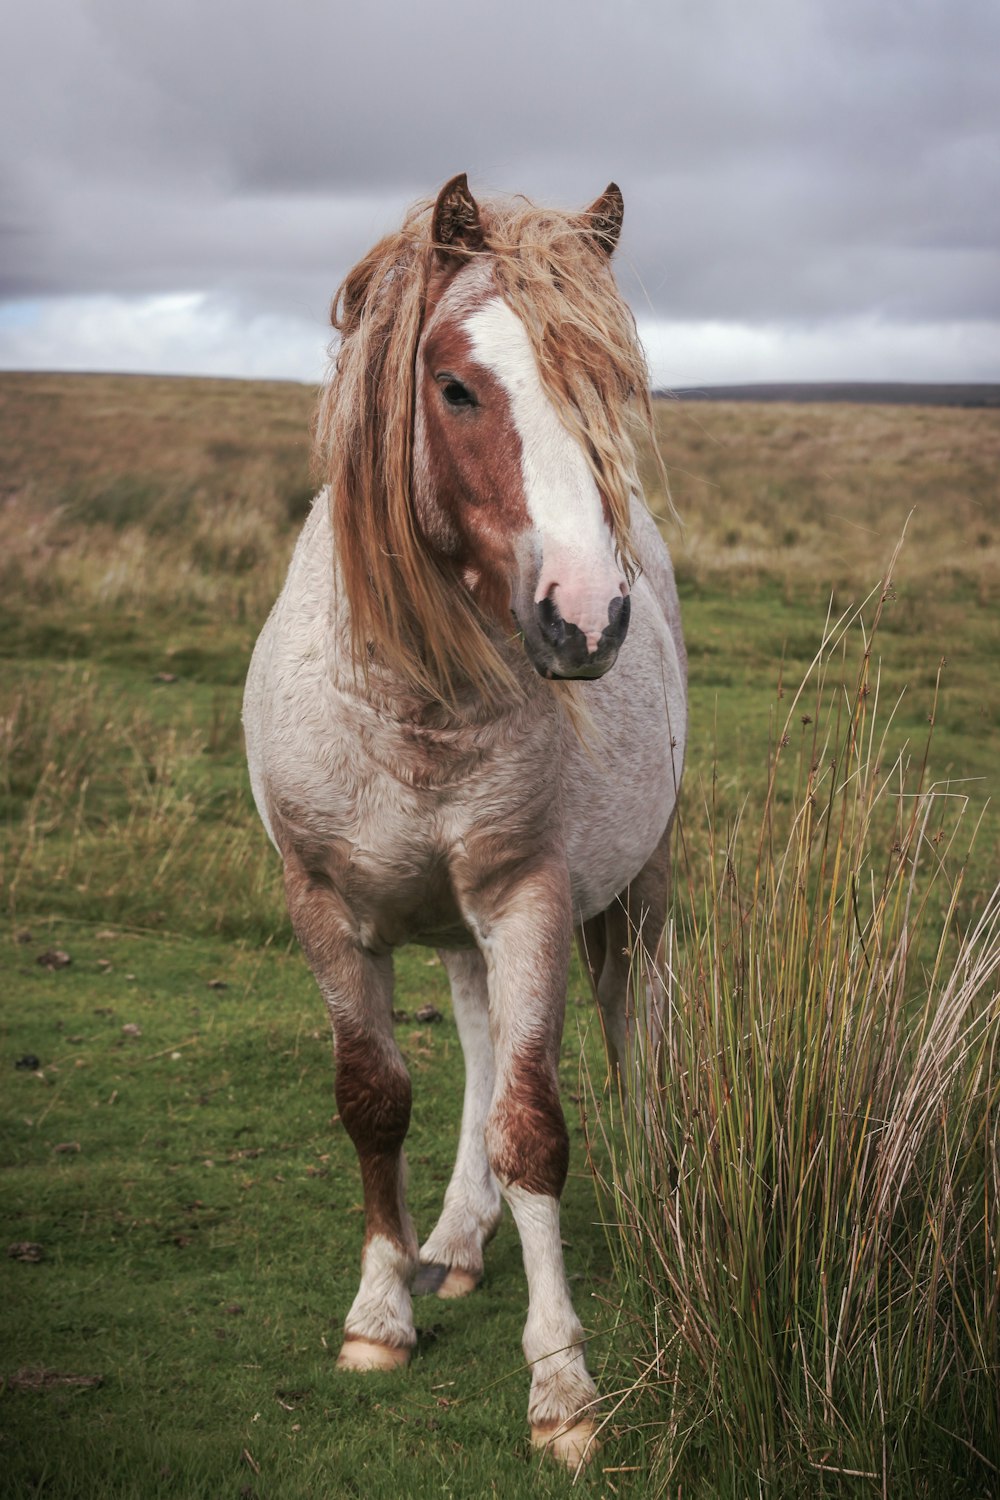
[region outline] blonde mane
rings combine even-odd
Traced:
[[[517,680],[503,652],[502,630],[482,614],[470,593],[425,544],[416,526],[411,499],[416,356],[437,249],[432,240],[432,203],[413,207],[399,231],[384,238],[352,269],[335,294],[330,318],[341,341],[319,404],[316,433],[316,457],[330,492],[335,543],[351,617],[355,661],[366,675],[372,658],[429,696],[449,700],[464,682],[490,697],[517,697]],[[629,528],[630,497],[639,491],[632,429],[637,418],[652,436],[653,423],[646,364],[631,312],[618,292],[589,216],[541,209],[520,198],[481,204],[482,225],[498,291],[522,321],[534,348],[542,381],[564,425],[578,437],[609,510],[616,549],[630,579],[636,566]]]

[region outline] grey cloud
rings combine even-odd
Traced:
[[[266,0],[187,0],[136,6],[133,0],[38,0],[20,9],[0,70],[3,259],[0,295],[9,299],[83,294],[203,291],[236,296],[252,307],[320,319],[339,276],[415,197],[431,193],[454,171],[468,169],[474,188],[520,190],[549,201],[584,204],[614,177],[625,190],[627,215],[620,276],[638,312],[669,319],[809,320],[871,313],[898,320],[983,319],[1000,315],[1000,115],[995,77],[1000,11],[990,0],[787,0],[595,4],[579,0],[521,0],[488,10],[431,0],[346,6],[315,0],[279,7]]]

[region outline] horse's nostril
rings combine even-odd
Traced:
[[[552,596],[548,594],[538,601],[536,606],[540,628],[543,635],[550,644],[557,647],[563,644],[566,638],[566,624]]]
[[[628,595],[623,596],[619,595],[611,600],[608,607],[608,623],[601,635],[597,651],[612,652],[615,656],[623,643],[628,631],[631,609],[630,599]]]
[[[610,602],[608,610],[608,626],[605,633],[617,639],[619,645],[624,640],[629,625],[631,609],[630,595],[617,596]]]

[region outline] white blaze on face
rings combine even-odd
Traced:
[[[490,370],[510,398],[512,417],[522,444],[522,473],[527,509],[541,545],[541,564],[534,601],[551,595],[565,621],[577,625],[587,638],[589,651],[594,651],[608,620],[609,603],[627,590],[618,565],[598,488],[580,445],[561,422],[541,380],[534,352],[523,324],[504,300],[495,296],[467,318],[465,325],[475,359]]]

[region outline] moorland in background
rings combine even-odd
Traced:
[[[0,374],[0,915],[3,1216],[0,1457],[11,1494],[72,1496],[564,1494],[569,1479],[539,1467],[527,1448],[520,1346],[525,1297],[517,1238],[506,1221],[492,1248],[483,1293],[458,1304],[421,1303],[418,1353],[409,1374],[347,1382],[332,1369],[361,1247],[360,1191],[352,1151],[334,1115],[330,1049],[322,1005],[290,935],[275,857],[255,817],[243,762],[238,706],[246,667],[315,489],[308,451],[314,391],[290,384],[132,377]],[[986,408],[659,401],[655,411],[671,496],[645,453],[643,475],[676,563],[690,660],[691,723],[678,879],[702,881],[733,831],[783,802],[768,780],[783,735],[807,767],[816,732],[812,697],[789,708],[832,618],[885,594],[867,692],[881,715],[877,758],[892,775],[907,761],[942,793],[928,840],[948,866],[938,899],[967,932],[1000,873],[1000,414]],[[601,1389],[627,1389],[636,1352],[587,1163],[589,1093],[578,1064],[600,1074],[596,1021],[574,970],[562,1070],[574,1155],[564,1208],[567,1261]],[[460,1050],[437,960],[414,949],[397,965],[398,1038],[415,1079],[410,1191],[419,1228],[428,1229],[446,1185],[461,1105]],[[656,1493],[656,1449],[626,1400],[584,1493]],[[830,1462],[795,1494],[881,1493]],[[714,1496],[710,1457],[694,1445],[682,1493]],[[880,580],[903,530],[906,538],[891,580]],[[443,1019],[418,1021],[424,1003]]]
[[[973,408],[1000,407],[1000,385],[993,383],[949,383],[856,381],[800,382],[776,382],[688,387],[658,393],[660,398],[687,401],[733,401],[803,403],[849,403],[856,406],[878,404]]]

